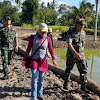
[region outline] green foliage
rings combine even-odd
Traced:
[[[70,28],[69,27],[63,26],[49,26],[47,27],[51,27],[53,31],[66,31]]]
[[[59,11],[59,12],[63,14],[59,20],[60,25],[69,25],[70,26],[71,25],[72,26],[75,22],[76,19],[80,17],[84,18],[85,19],[87,23],[86,27],[93,28],[94,27],[94,23],[95,17],[94,19],[95,16],[94,5],[90,3],[83,0],[84,1],[80,2],[80,5],[78,9],[76,6],[68,7],[64,5],[61,5]],[[66,12],[65,10],[66,8]]]
[[[0,13],[1,17],[4,17],[10,15],[10,16],[19,10],[14,6],[13,7],[10,1],[2,1],[4,2],[0,2],[0,10],[1,8]]]
[[[69,27],[65,26],[49,26],[48,24],[48,27],[52,28],[53,31],[66,31],[70,28]],[[23,22],[22,27],[26,27],[33,28],[36,30],[38,30],[39,26],[39,23],[38,25],[34,25],[34,26],[30,24],[26,24],[24,23]],[[94,30],[94,29],[85,28],[83,29],[87,32],[91,32],[90,33],[92,32],[93,34]],[[100,30],[97,31],[100,33]]]
[[[16,26],[21,26],[22,23],[20,18],[21,14],[22,13],[19,13],[15,12],[17,13],[12,14],[11,18],[12,16],[12,24]]]
[[[15,0],[15,2],[19,5],[17,6],[21,6],[21,0]]]
[[[38,9],[39,5],[38,0],[27,0],[23,2],[22,13],[22,22],[30,24],[33,24],[32,19],[34,22],[34,19],[38,13]],[[33,17],[33,15],[34,15],[34,16]]]
[[[37,15],[33,15],[32,17],[32,21],[33,25],[37,25],[39,23],[38,16]]]
[[[17,7],[13,6],[10,1],[3,0],[5,1],[1,2],[0,3],[0,19],[4,18],[6,16],[10,16],[13,24],[16,25],[21,25],[20,15],[21,14],[16,11],[18,11]]]
[[[23,23],[22,26],[23,27],[33,28],[34,27],[30,24],[27,24]]]
[[[55,25],[57,22],[58,13],[53,9],[51,9],[44,7],[46,8],[42,8],[41,11],[42,14],[44,18],[44,22],[48,24],[49,25]],[[41,15],[41,17],[42,17],[42,16]]]

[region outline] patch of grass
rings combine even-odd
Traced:
[[[90,55],[91,55],[100,57],[100,49],[85,49],[84,51],[86,59],[88,59],[89,61],[90,57],[89,59]]]
[[[89,60],[90,59],[90,55],[95,55],[93,56],[97,55],[95,56],[100,56],[100,49],[95,49],[97,50],[93,49],[85,49],[84,51],[86,59]],[[54,51],[55,55],[59,57],[65,61],[66,61],[66,56],[67,48],[65,49],[58,48],[54,49]]]
[[[70,28],[69,27],[63,26],[47,26],[53,29],[52,30],[57,32],[62,31],[66,31]]]
[[[94,30],[95,29],[91,29],[85,28],[83,29],[87,32],[88,30],[88,32],[92,32],[93,34]],[[100,30],[98,30],[96,31],[100,33]]]
[[[59,57],[65,61],[66,61],[66,55],[67,49],[56,48],[55,50],[54,48],[54,51],[55,55]]]
[[[48,27],[51,27],[53,31],[66,31],[70,28],[69,27],[65,26],[49,26],[48,24]],[[23,22],[22,27],[34,28],[32,29],[38,30],[39,26],[40,25],[36,25],[34,26],[30,24],[24,24]],[[95,29],[91,29],[85,28],[83,29],[87,32],[92,32],[93,34],[94,30]],[[98,30],[96,31],[100,33],[100,30]]]
[[[30,24],[24,24],[23,22],[22,27],[32,28],[34,27]]]

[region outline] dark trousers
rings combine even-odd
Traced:
[[[86,83],[87,81],[87,64],[86,60],[79,60],[73,59],[69,61],[67,60],[66,64],[65,77],[64,76],[65,81],[68,81],[69,77],[70,79],[70,74],[72,70],[75,63],[76,63],[78,70],[80,74],[80,77],[81,83]]]

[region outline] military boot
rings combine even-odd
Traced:
[[[68,81],[65,80],[63,86],[64,89],[68,90]]]
[[[81,90],[87,93],[91,92],[86,88],[86,83],[85,83],[81,85]]]

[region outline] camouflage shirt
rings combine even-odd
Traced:
[[[67,42],[71,42],[75,50],[85,59],[83,48],[85,41],[85,36],[86,34],[84,30],[83,30],[80,32],[79,32],[74,28],[70,28],[67,32],[67,38],[66,36]],[[74,56],[72,55],[74,55],[70,49],[68,47],[67,56],[66,54],[67,58],[71,58],[71,60]]]
[[[14,40],[17,35],[15,29],[13,27],[7,28],[8,27],[3,27],[0,31],[1,44],[1,48],[6,47],[8,47],[8,50],[13,50],[15,45],[15,44]]]

